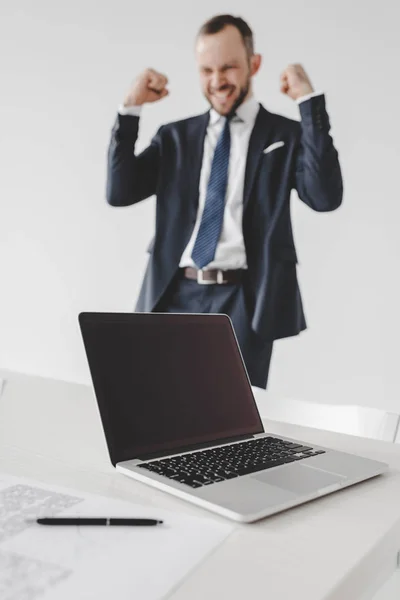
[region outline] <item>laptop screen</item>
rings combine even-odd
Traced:
[[[262,424],[229,318],[224,315],[200,315],[145,313],[81,313],[79,319],[94,388],[112,463],[162,452],[176,451],[189,446],[263,432]]]

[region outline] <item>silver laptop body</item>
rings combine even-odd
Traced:
[[[123,474],[236,521],[251,522],[317,498],[383,473],[388,467],[384,463],[267,433],[264,429],[230,319],[225,315],[210,314],[134,313],[102,313],[86,312],[79,315],[79,322],[111,462]]]

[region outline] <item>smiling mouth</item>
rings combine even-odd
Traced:
[[[220,102],[224,102],[230,98],[232,96],[233,92],[233,88],[229,88],[231,89],[226,89],[213,92],[211,95],[215,98]]]

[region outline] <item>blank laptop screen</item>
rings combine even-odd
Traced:
[[[263,428],[230,321],[225,315],[196,315],[125,313],[82,313],[79,318],[90,370],[112,463],[155,453],[172,451],[189,446],[243,435],[263,432]]]

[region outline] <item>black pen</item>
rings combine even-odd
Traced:
[[[97,525],[104,526],[152,526],[163,523],[163,521],[154,519],[144,518],[98,518],[76,517],[49,517],[45,518],[40,518],[36,519],[36,523],[44,525],[58,525],[67,526],[75,525],[82,526],[80,525],[97,526]]]

